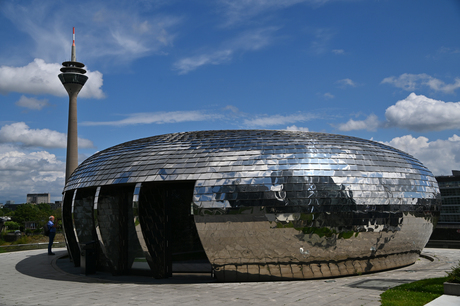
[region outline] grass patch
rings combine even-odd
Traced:
[[[447,280],[446,276],[441,278],[436,278],[426,279],[398,286],[390,289],[381,294],[382,306],[421,306],[435,299],[443,294],[443,283]]]
[[[14,245],[21,244],[45,243],[49,241],[49,237],[39,234],[41,235],[23,235],[16,241],[11,242],[7,242],[3,240],[0,240],[0,246]],[[64,235],[61,233],[57,233],[55,237],[54,242],[64,242],[65,240]]]
[[[11,242],[7,242],[0,239],[0,253],[28,250],[43,249],[47,248],[47,244],[50,238],[43,235],[22,235],[18,240]],[[61,246],[65,246],[65,239],[63,233],[57,233],[54,242],[58,242],[60,244],[55,244],[54,247]]]

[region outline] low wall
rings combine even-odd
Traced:
[[[456,249],[460,249],[460,241],[456,240],[430,240],[425,247],[426,248],[443,248]]]

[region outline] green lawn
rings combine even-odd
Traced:
[[[415,306],[419,305],[421,306],[435,299],[443,294],[443,283],[447,280],[446,276],[441,278],[435,278],[422,280],[411,283],[401,285],[390,289],[381,294],[382,306]]]
[[[43,235],[23,235],[19,240],[12,242],[7,242],[0,239],[0,253],[19,251],[37,249],[43,249],[47,248],[47,244],[50,238]],[[54,242],[59,242],[61,246],[65,246],[64,241],[65,243],[64,235],[61,233],[57,233],[56,238],[55,236]],[[38,243],[42,243],[39,246]]]

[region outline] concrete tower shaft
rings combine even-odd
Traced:
[[[86,71],[84,68],[84,64],[76,61],[75,32],[75,28],[73,28],[73,39],[71,55],[71,61],[62,62],[63,67],[59,70],[62,72],[58,76],[69,95],[69,113],[68,122],[67,145],[66,168],[66,182],[78,165],[78,142],[77,119],[77,98],[78,94],[86,82],[88,77],[84,75]]]

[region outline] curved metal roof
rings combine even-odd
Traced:
[[[295,178],[303,178],[298,183],[303,185],[307,182],[318,184],[331,179],[336,185],[351,191],[355,200],[363,199],[362,204],[372,198],[374,204],[388,204],[388,198],[394,198],[395,203],[408,204],[395,199],[411,198],[415,199],[428,198],[433,199],[439,192],[435,177],[421,162],[408,154],[384,144],[354,137],[322,133],[279,130],[215,130],[167,134],[140,139],[117,145],[97,153],[83,162],[70,177],[64,191],[79,188],[127,183],[138,183],[154,181],[196,180],[194,201],[213,207],[223,202],[219,199],[222,189],[216,191],[216,186],[250,185],[255,186],[263,185],[273,189],[276,184],[287,182],[287,176],[295,185]]]

